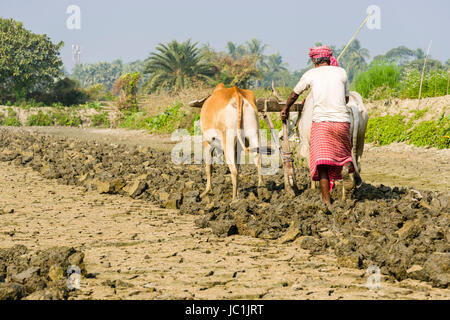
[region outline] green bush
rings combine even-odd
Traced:
[[[432,70],[429,72],[425,73],[423,81],[421,98],[425,98],[428,97],[443,96],[447,94],[448,75],[448,71],[444,70]],[[421,76],[421,72],[415,69],[408,69],[404,71],[402,76],[403,80],[401,92],[400,96],[403,98],[415,99],[419,97],[420,86]]]
[[[395,64],[378,61],[372,64],[367,71],[364,72],[357,75],[352,86],[352,90],[354,90],[361,94],[364,98],[377,99],[383,99],[396,96],[400,85],[400,70]]]
[[[86,95],[87,95],[89,100],[94,101],[104,100],[106,95],[107,90],[105,88],[103,84],[96,84],[92,85],[83,90]]]
[[[26,125],[29,126],[50,126],[54,124],[53,118],[49,114],[45,113],[43,113],[40,109],[37,114],[33,114],[28,117]]]
[[[76,114],[61,111],[57,111],[53,113],[52,118],[54,119],[54,123],[57,125],[62,126],[70,126],[77,127],[81,125],[82,121],[80,116]]]
[[[15,127],[21,126],[21,123],[17,118],[13,117],[9,117],[5,118],[3,125],[8,126],[17,126]]]
[[[439,149],[450,148],[450,118],[442,118],[437,121],[426,121],[422,122],[415,126],[408,136],[408,142],[413,145],[421,147],[426,146],[435,147]]]
[[[13,107],[8,107],[7,112],[7,116],[0,122],[2,122],[1,125],[10,126],[21,126],[21,123],[17,116],[17,113],[11,108]],[[3,115],[2,119],[4,117]]]
[[[109,127],[110,125],[109,119],[108,116],[108,112],[102,112],[104,113],[94,115],[91,119],[92,121],[92,125],[96,127]]]
[[[123,128],[136,129],[148,129],[148,120],[149,118],[146,113],[142,112],[130,112],[126,114],[124,118],[121,122],[119,126],[119,127]]]
[[[68,78],[64,78],[56,82],[53,89],[52,94],[54,102],[59,102],[66,106],[70,106],[74,105],[81,104],[87,101],[88,95],[80,89],[76,81]]]
[[[86,103],[78,105],[79,108],[91,109],[95,109],[95,110],[99,111],[103,109],[102,106],[101,102],[86,102]]]
[[[152,132],[170,133],[179,128],[181,121],[188,115],[181,110],[182,104],[178,102],[175,106],[167,108],[164,112],[153,117],[147,119],[147,126],[151,133]]]
[[[388,116],[369,118],[366,134],[366,142],[370,142],[379,145],[387,145],[396,142],[405,142],[420,147],[433,147],[441,149],[450,148],[450,118],[442,115],[440,119],[436,121],[424,121],[414,126],[412,121],[405,122],[405,117],[398,115]],[[423,115],[418,111],[415,116],[419,118]]]
[[[385,145],[390,144],[394,142],[401,142],[407,140],[407,131],[411,126],[410,124],[406,124],[404,120],[405,116],[395,115],[389,115],[383,117],[369,118],[366,134],[366,141],[380,145]]]
[[[200,114],[196,114],[193,119],[191,128],[189,130],[190,134],[193,135],[201,135],[201,128],[199,120],[200,120]],[[198,121],[198,126],[197,124]]]

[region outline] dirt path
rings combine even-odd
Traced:
[[[88,272],[98,276],[90,279],[83,278],[78,299],[297,299],[446,299],[450,297],[448,290],[433,288],[427,283],[409,279],[401,282],[388,282],[381,278],[381,290],[371,291],[366,287],[367,277],[364,270],[338,268],[334,254],[314,256],[299,248],[299,239],[292,243],[285,244],[242,236],[219,238],[211,234],[209,230],[195,228],[193,215],[180,215],[177,211],[160,209],[149,203],[116,195],[101,195],[95,192],[86,192],[80,187],[58,185],[56,181],[44,179],[30,168],[17,167],[3,163],[0,169],[0,208],[14,209],[14,213],[0,214],[0,247],[5,248],[17,244],[23,244],[32,249],[43,249],[55,246],[74,246],[86,254],[85,261]]]

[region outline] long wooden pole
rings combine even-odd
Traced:
[[[437,95],[437,67],[436,65],[435,72],[435,81],[434,85],[435,83],[434,90],[435,88],[434,92],[434,96],[436,97]]]
[[[420,105],[422,90],[424,75],[427,61],[431,47],[432,43],[432,40],[431,40],[428,47],[427,52],[427,54],[424,61],[424,65],[422,71],[420,85],[419,91],[418,104],[417,109],[419,109]]]
[[[446,95],[450,94],[449,93],[449,89],[450,79],[450,70],[448,70],[448,79],[447,86]]]
[[[336,60],[339,60],[343,55],[354,40],[359,33],[363,27],[367,22],[371,15],[368,15],[364,20],[358,29],[347,44],[339,55]]]

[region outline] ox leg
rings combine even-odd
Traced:
[[[250,151],[254,157],[254,163],[257,169],[258,177],[258,187],[259,187],[263,186],[262,169],[261,160],[260,147],[260,143],[259,139],[258,134],[257,132],[250,132],[252,133],[248,135],[249,145]]]
[[[203,148],[205,160],[205,168],[207,180],[206,187],[205,191],[199,196],[202,198],[212,190],[211,181],[212,158],[212,152],[213,150],[209,142],[204,141],[203,144]]]
[[[349,172],[351,164],[349,163],[348,163],[343,166],[342,173],[342,200],[346,199],[347,192],[349,192],[354,189],[355,185],[355,183],[354,174]]]
[[[228,164],[231,175],[232,184],[233,188],[233,200],[237,199],[238,194],[237,189],[238,191],[238,170],[237,159],[236,136],[229,136],[222,140],[223,142],[225,159],[227,164]]]
[[[346,189],[344,183],[342,183],[342,201],[345,201],[346,199]]]

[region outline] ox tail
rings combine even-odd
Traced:
[[[357,143],[359,124],[359,116],[358,109],[356,106],[352,106],[349,108],[350,110],[352,121],[351,125],[352,145],[352,149],[351,153],[353,161],[353,165],[356,173],[359,175],[359,170],[357,158],[357,153],[356,151],[357,147]]]
[[[243,115],[243,100],[238,88],[236,86],[235,89],[235,97],[237,105],[237,137],[241,146],[245,152],[249,152],[249,149],[245,147],[245,143],[242,139],[241,132],[241,127]]]

